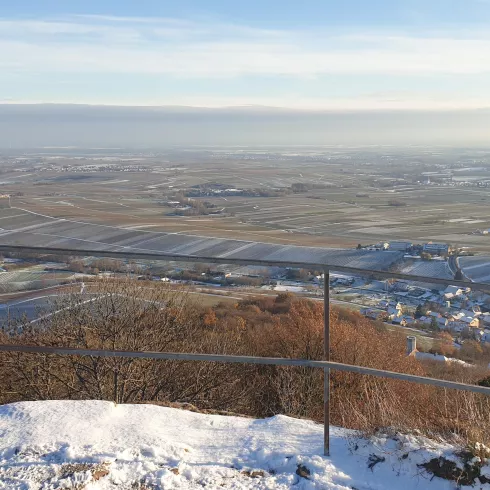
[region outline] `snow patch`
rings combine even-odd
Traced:
[[[331,457],[323,457],[323,427],[311,421],[295,419],[280,415],[263,420],[202,414],[150,405],[122,405],[101,401],[44,401],[16,403],[0,407],[0,488],[10,490],[65,488],[94,490],[143,488],[148,489],[277,489],[368,489],[439,490],[457,489],[456,484],[433,477],[417,466],[437,457],[453,458],[456,448],[447,444],[412,435],[382,436],[366,439],[359,437],[355,431],[331,427]],[[486,465],[481,474],[490,474]],[[490,489],[490,485],[484,484],[478,487]]]

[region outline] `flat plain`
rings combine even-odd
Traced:
[[[344,265],[347,256],[353,267],[360,254],[351,255],[356,246],[396,240],[446,242],[456,246],[468,246],[475,253],[490,252],[490,236],[481,232],[490,228],[490,151],[440,148],[307,148],[211,148],[171,149],[158,151],[46,149],[4,153],[1,157],[0,193],[11,195],[11,208],[0,210],[0,238],[2,243],[86,248],[109,247],[113,250],[132,248],[188,254],[204,254],[299,260],[307,254],[315,260],[332,260],[335,254]],[[392,261],[389,255],[376,254],[378,259],[363,259],[362,267],[387,268]]]

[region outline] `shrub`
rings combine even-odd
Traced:
[[[233,305],[222,303],[212,308],[202,308],[191,302],[185,289],[175,290],[165,284],[143,284],[135,281],[95,280],[90,283],[90,291],[98,294],[98,301],[86,302],[86,297],[77,294],[61,297],[52,308],[62,311],[35,324],[22,323],[2,335],[1,342],[94,349],[192,352],[313,359],[323,359],[323,303],[299,298],[287,293],[272,297],[250,298]],[[1,352],[0,357],[0,402],[53,399],[106,399],[121,403],[150,402],[186,402],[201,408],[231,411],[258,417],[281,413],[320,421],[323,417],[323,371],[319,369],[215,363],[70,356],[37,355]],[[490,400],[484,396],[347,372],[331,371],[331,415],[333,424],[369,432],[385,427],[406,431],[418,430],[429,435],[458,435],[466,441],[490,442]],[[331,308],[331,359],[338,362],[420,375],[427,375],[469,383],[488,383],[488,371],[483,368],[468,368],[455,363],[421,362],[405,355],[405,339],[403,335],[387,331],[355,312]],[[450,340],[441,334],[439,340],[441,347]],[[474,346],[469,342],[466,351]]]

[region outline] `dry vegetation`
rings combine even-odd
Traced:
[[[15,325],[10,332],[3,334],[2,342],[98,349],[202,352],[319,359],[323,356],[323,308],[321,303],[296,298],[288,294],[250,299],[233,304],[223,303],[211,308],[195,308],[185,290],[175,291],[162,284],[103,280],[98,283],[98,300],[89,302],[82,294],[65,296],[53,307],[62,311],[34,325]],[[121,403],[190,403],[201,409],[223,410],[259,417],[280,413],[321,421],[323,414],[323,372],[317,369],[125,359],[2,353],[0,357],[0,403],[22,400],[69,399],[106,399]],[[456,435],[467,441],[490,442],[490,400],[482,396],[348,373],[332,372],[332,420],[334,424],[369,432],[388,427],[405,431],[419,430],[424,433],[446,437]],[[447,370],[443,364],[423,364],[406,356],[404,337],[388,331],[355,313],[334,309],[332,313],[331,358],[336,361],[421,375],[434,375],[466,382],[476,382],[486,376],[482,371],[454,366]]]

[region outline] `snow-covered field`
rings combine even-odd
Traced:
[[[221,489],[358,489],[448,490],[457,488],[455,483],[436,478],[417,465],[442,455],[455,461],[454,447],[413,436],[380,437],[368,440],[357,437],[354,432],[333,427],[331,458],[322,457],[322,426],[308,421],[279,416],[261,420],[194,413],[177,409],[145,405],[121,405],[100,401],[45,401],[17,403],[0,407],[0,489],[196,489],[200,488]],[[489,467],[484,466],[482,472],[490,477]],[[476,487],[490,489],[490,484],[486,483]]]
[[[293,285],[289,285],[277,284],[273,289],[274,291],[283,292],[302,292],[305,290],[304,287]]]
[[[284,283],[278,282],[277,285],[273,286],[262,286],[262,288],[261,289],[277,291],[278,292],[304,292],[305,288],[298,283]]]

